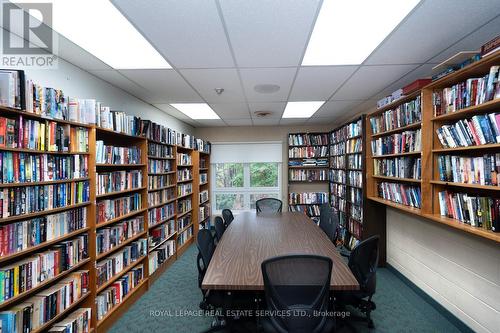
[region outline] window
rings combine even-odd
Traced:
[[[281,155],[282,157],[281,143],[277,144],[255,143],[257,144],[213,144],[212,149],[212,182],[215,185],[212,192],[212,208],[215,212],[219,212],[223,209],[228,208],[234,211],[242,211],[255,209],[255,201],[259,199],[269,197],[281,199]]]

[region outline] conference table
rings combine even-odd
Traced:
[[[267,213],[245,212],[238,214],[226,230],[217,246],[202,282],[202,289],[219,290],[236,290],[259,291],[265,290],[261,270],[261,263],[268,258],[282,255],[295,254],[313,254],[325,256],[331,258],[333,263],[330,286],[330,290],[359,290],[359,284],[324,232],[305,214],[297,212]]]

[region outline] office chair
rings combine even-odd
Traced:
[[[376,235],[360,242],[351,252],[349,259],[348,266],[360,285],[360,290],[354,291],[347,291],[337,292],[335,297],[337,306],[344,307],[348,305],[354,306],[364,313],[366,317],[352,316],[348,319],[359,321],[366,321],[369,328],[374,328],[374,324],[371,318],[371,311],[375,310],[377,305],[371,300],[376,290],[376,272],[378,264],[379,250],[379,236]]]
[[[336,214],[332,214],[332,209],[328,203],[325,203],[320,206],[320,221],[319,226],[325,233],[332,242],[334,242],[336,226],[333,225],[333,216]]]
[[[332,264],[332,260],[327,257],[302,254],[304,255],[290,255],[271,258],[264,261],[261,265],[264,283],[265,295],[268,310],[275,312],[277,314],[266,318],[262,322],[262,327],[265,332],[312,332],[316,333],[333,331],[335,324],[334,317],[312,315],[316,311],[325,312],[329,310],[329,292]],[[290,311],[293,315],[286,315]]]
[[[214,239],[211,232],[207,229],[201,229],[198,233],[196,243],[199,252],[197,257],[198,279],[198,285],[203,295],[203,299],[199,305],[202,310],[206,310],[223,307],[225,301],[223,293],[210,290],[204,290],[201,288],[203,279],[215,250],[215,246]],[[211,328],[204,332],[214,332],[225,329],[225,322],[216,317]]]
[[[215,226],[215,236],[217,244],[220,241],[224,232],[226,228],[223,220],[222,217],[216,215],[214,224]]]
[[[281,200],[273,198],[264,198],[256,201],[256,209],[257,213],[262,212],[282,213],[282,206],[283,205]]]
[[[231,210],[229,209],[224,209],[222,210],[222,214],[225,224],[226,228],[229,226],[234,219],[234,217]]]

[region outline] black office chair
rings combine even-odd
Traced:
[[[223,220],[222,217],[216,215],[214,224],[215,226],[215,236],[217,244],[219,242],[220,242],[221,239],[223,234],[224,233],[226,228]]]
[[[264,198],[256,201],[256,209],[257,213],[262,212],[282,213],[282,206],[283,205],[281,200],[273,198]]]
[[[333,225],[333,219],[335,214],[332,213],[332,209],[328,203],[325,203],[320,206],[320,221],[319,226],[325,233],[332,242],[334,242],[336,226]]]
[[[364,313],[366,317],[350,316],[348,320],[366,321],[369,328],[374,328],[373,320],[371,318],[371,311],[375,310],[377,305],[371,300],[376,290],[376,272],[378,264],[379,252],[379,236],[376,235],[360,242],[351,252],[349,259],[348,266],[360,285],[360,290],[356,291],[347,291],[337,292],[335,297],[337,305],[343,308],[348,305],[354,306]]]
[[[234,217],[231,210],[229,209],[224,209],[222,210],[222,214],[225,224],[226,228],[229,226],[234,219]]]
[[[329,290],[332,266],[332,260],[326,256],[305,255],[292,255],[276,257],[265,260],[261,266],[264,281],[265,297],[268,309],[276,314],[262,320],[262,327],[265,332],[331,332],[335,327],[335,321],[333,317],[313,315],[314,311],[327,312],[329,305]],[[292,312],[291,316],[287,314],[288,310]]]
[[[207,229],[202,229],[198,232],[196,244],[199,252],[197,257],[198,279],[198,285],[203,295],[203,299],[199,305],[202,310],[206,310],[223,307],[224,303],[224,297],[223,293],[210,290],[204,290],[201,288],[203,279],[215,250],[215,246],[214,239],[211,232]],[[225,329],[225,322],[216,317],[211,328],[204,332],[214,332]]]

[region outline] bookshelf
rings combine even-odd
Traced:
[[[500,144],[495,137],[482,141],[477,134],[489,131],[484,126],[489,127],[495,135],[492,121],[480,123],[479,121],[490,114],[497,114],[500,107],[500,98],[494,98],[494,94],[487,98],[485,93],[470,93],[476,88],[482,88],[479,79],[485,78],[489,74],[491,67],[500,65],[500,51],[484,58],[427,85],[420,90],[402,98],[369,115],[369,118],[377,117],[384,112],[395,108],[420,96],[422,112],[421,121],[384,133],[373,133],[371,127],[367,127],[371,140],[388,134],[421,128],[421,152],[409,153],[400,156],[419,156],[421,160],[421,179],[401,177],[386,179],[374,174],[373,165],[380,156],[367,156],[372,169],[367,172],[368,179],[367,188],[370,200],[419,216],[436,223],[499,243],[500,233],[492,231],[489,225],[491,207],[498,212],[495,200],[498,204],[500,186],[491,180],[500,172],[500,166],[496,157],[500,148]],[[381,198],[377,190],[377,184],[386,181],[419,187],[421,191],[421,207],[413,207]],[[448,96],[456,92],[463,93],[464,98],[448,103]],[[475,170],[483,169],[483,177],[471,172],[471,167]],[[477,197],[493,199],[487,202]],[[491,168],[484,170],[487,164],[491,163]],[[479,123],[474,124],[475,117]],[[481,217],[476,213],[481,211]],[[482,218],[482,227],[479,222]]]
[[[90,216],[92,197],[92,164],[91,125],[44,117],[39,114],[1,106],[0,111],[0,134],[2,138],[0,148],[0,163],[3,170],[0,179],[1,204],[0,229],[0,238],[2,242],[0,249],[0,279],[4,287],[6,276],[11,275],[20,283],[13,283],[10,288],[2,288],[1,293],[0,312],[12,310],[16,306],[22,311],[36,305],[38,301],[34,296],[51,297],[67,289],[69,278],[73,281],[88,279],[92,268],[90,253],[91,243],[89,239],[91,227]],[[87,283],[79,288],[78,293],[70,302],[66,302],[45,322],[32,321],[32,332],[42,332],[67,315],[89,297],[91,285]],[[28,273],[36,265],[44,265],[47,273],[44,280],[28,279]],[[71,255],[72,259],[64,263],[56,259],[66,254]],[[72,256],[72,246],[80,247],[82,251]],[[27,237],[28,231],[36,235],[36,238]]]
[[[328,146],[329,142],[328,133],[320,132],[314,132],[310,133],[289,133],[288,136],[288,207],[290,211],[299,211],[304,213],[317,223],[319,223],[319,210],[320,205],[328,201]]]
[[[337,242],[350,251],[359,241],[376,234],[381,235],[380,250],[380,264],[385,265],[385,215],[383,210],[378,206],[367,200],[366,177],[369,168],[366,163],[367,151],[367,117],[363,115],[348,122],[330,132],[330,143],[329,198],[331,206],[338,212],[340,228]]]
[[[199,229],[211,229],[210,190],[210,176],[209,172],[210,160],[210,156],[209,151],[199,151],[199,150],[194,153],[198,156],[195,159],[196,163],[194,164],[197,166],[194,173],[198,186],[197,214],[197,218]]]
[[[177,184],[176,188],[177,194],[176,208],[177,220],[177,235],[176,240],[177,256],[181,255],[187,249],[189,245],[193,243],[197,222],[196,202],[198,193],[194,180],[197,155],[193,148],[178,145],[176,158],[177,168]]]

